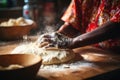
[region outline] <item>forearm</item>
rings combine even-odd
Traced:
[[[80,35],[80,32],[71,26],[69,23],[65,22],[60,28],[58,31],[58,32],[63,34],[69,37],[76,37],[79,33]]]
[[[115,38],[120,37],[119,32],[120,34],[120,23],[108,22],[107,23],[96,29],[91,32],[86,33],[75,38],[73,38],[73,42],[70,47],[71,48],[75,48],[88,45],[94,44],[108,39],[112,39]]]

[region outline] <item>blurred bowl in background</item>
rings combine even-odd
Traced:
[[[20,68],[12,69],[12,68],[10,69],[4,70],[0,70],[0,80],[34,80],[34,79],[36,76],[39,69],[41,65],[42,60],[40,56],[32,54],[7,54],[3,55],[0,55],[0,66],[4,67],[8,67],[8,66],[16,64],[24,67]],[[14,68],[16,67],[12,67]]]
[[[36,24],[33,20],[27,19],[24,20],[29,24],[25,25],[23,25],[19,26],[21,25],[17,26],[0,26],[0,40],[9,41],[10,40],[14,40],[23,39],[23,36],[28,35],[30,33],[31,29],[32,29],[36,28]],[[1,21],[0,19],[0,23],[6,21],[10,20],[8,19],[2,19]]]

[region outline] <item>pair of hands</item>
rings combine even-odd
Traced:
[[[64,48],[69,48],[71,45],[73,41],[73,38],[70,38],[62,34],[57,32],[52,32],[54,33],[49,34],[51,33],[47,33],[40,36],[36,42],[39,46],[39,47],[43,47],[47,48],[51,47]]]

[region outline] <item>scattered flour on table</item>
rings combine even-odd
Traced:
[[[42,64],[41,69],[44,69],[49,70],[47,69],[52,70],[59,70],[72,69],[79,69],[81,67],[98,67],[93,63],[92,63],[86,61],[82,60],[80,61],[76,61],[69,63],[56,64],[50,65],[43,65]],[[31,53],[38,54],[44,55],[42,54],[41,54],[41,50],[37,48],[39,47],[36,46],[32,43],[28,44],[21,45],[16,48],[11,52],[13,53],[17,52],[15,51],[23,53],[29,53],[27,54]]]
[[[66,63],[54,65],[43,65],[42,64],[41,69],[46,69],[55,70],[59,70],[72,69],[79,69],[81,67],[98,67],[93,63],[92,63],[85,61],[75,61],[77,62],[70,63]]]

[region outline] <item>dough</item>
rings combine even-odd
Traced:
[[[51,48],[47,49],[43,48],[39,48],[39,46],[37,46],[37,45],[33,43],[28,43],[30,44],[24,44],[17,47],[12,51],[12,54],[18,54],[16,53],[27,54],[32,54],[30,53],[35,54],[36,54],[41,56],[43,60],[43,62],[42,60],[43,64],[58,64],[70,61],[71,60],[75,57],[75,55],[73,51],[69,49],[65,49]]]
[[[23,66],[18,64],[12,64],[6,67],[0,66],[0,70],[11,70],[16,69],[23,68]]]

